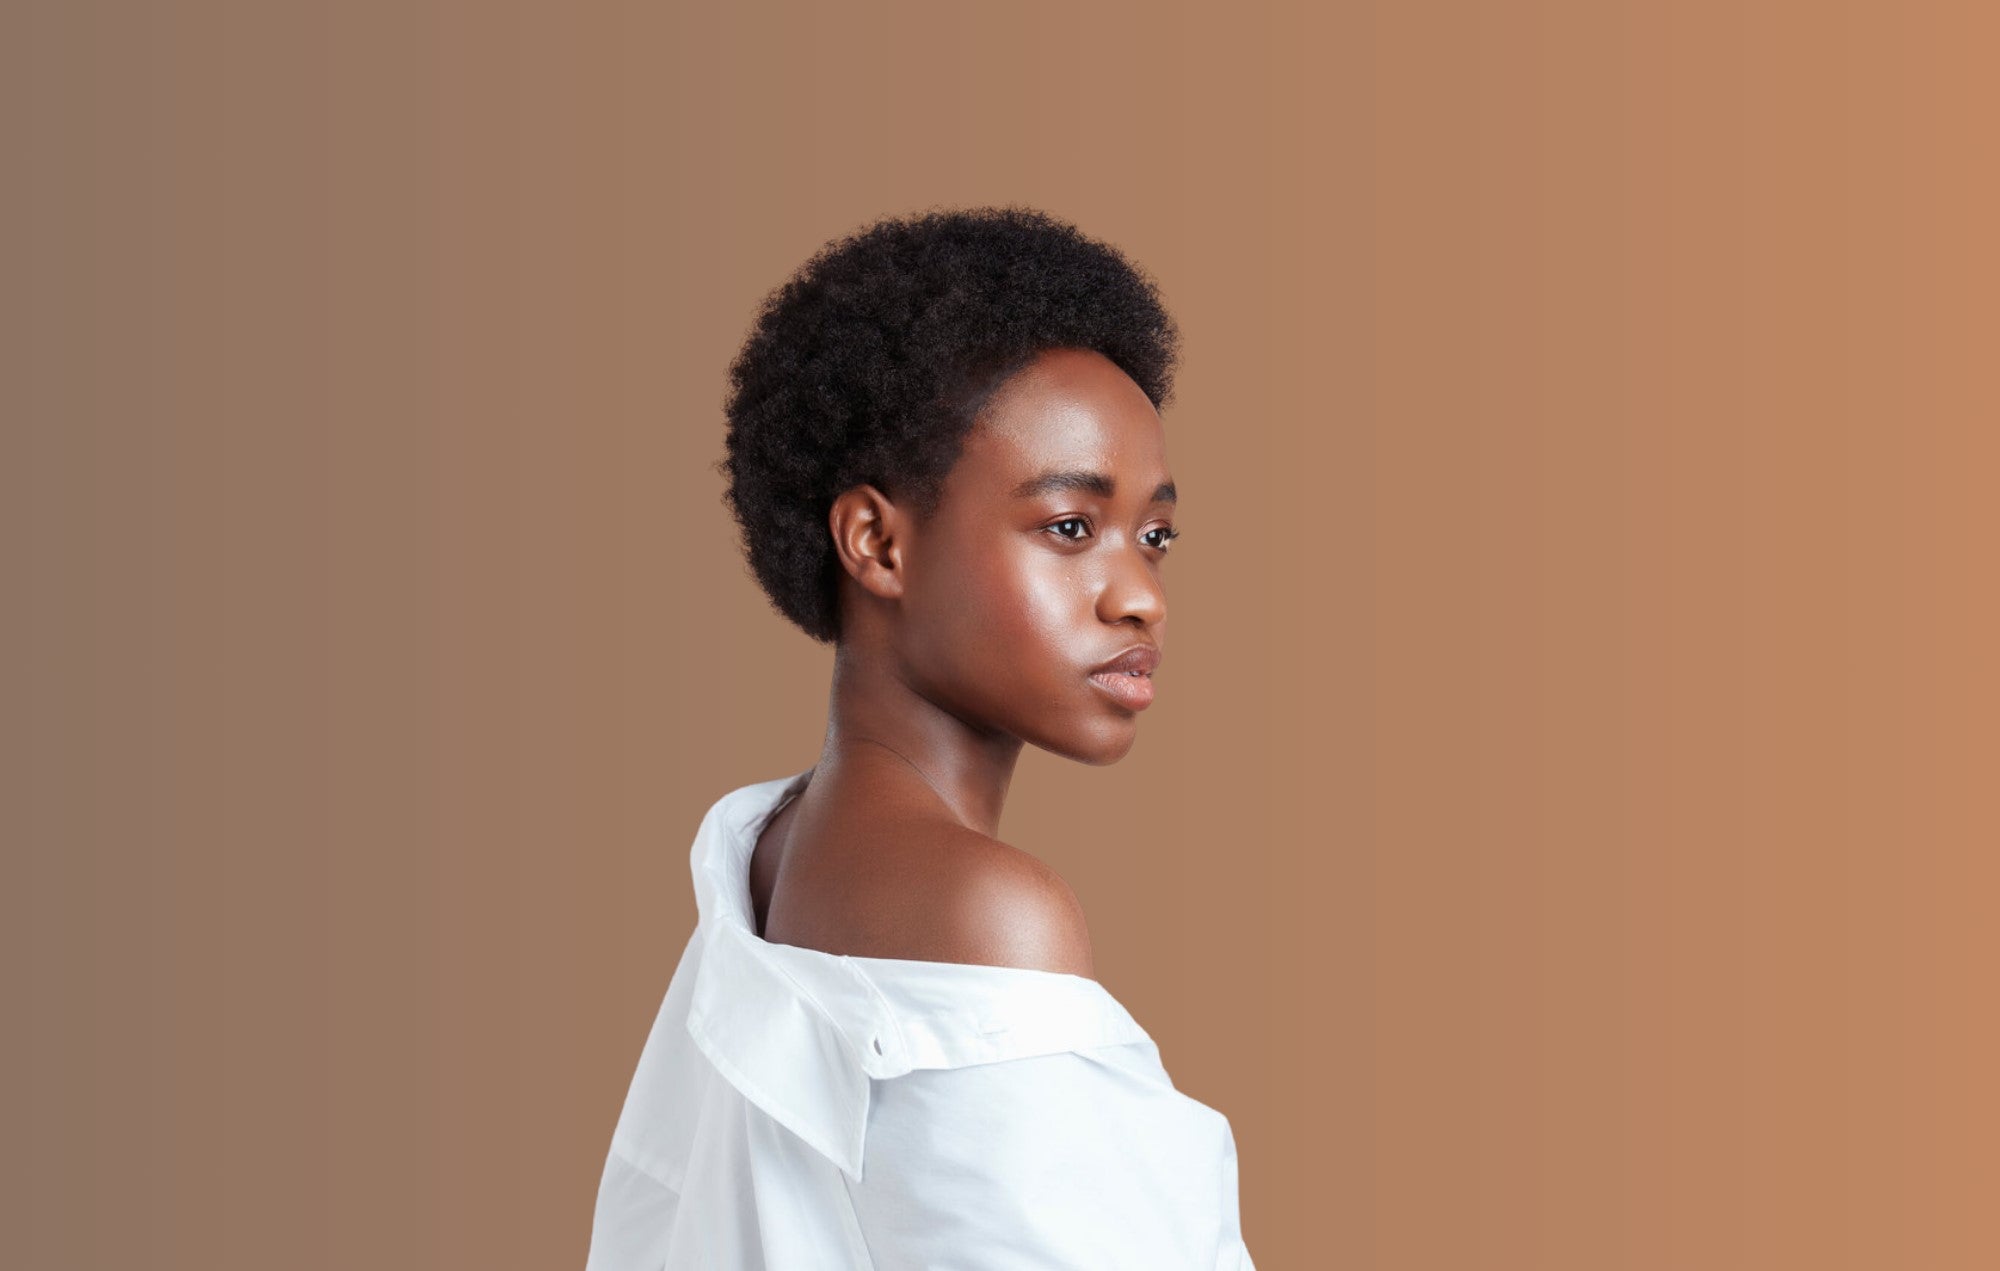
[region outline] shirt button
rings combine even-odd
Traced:
[[[876,1037],[872,1039],[873,1049],[879,1054],[885,1053],[881,1041],[880,1037]]]

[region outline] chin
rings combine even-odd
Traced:
[[[1133,718],[1122,721],[1112,721],[1081,733],[1073,733],[1035,743],[1043,750],[1077,762],[1093,766],[1107,766],[1119,762],[1130,752],[1137,739],[1137,719]]]

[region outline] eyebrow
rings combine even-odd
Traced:
[[[1106,498],[1113,497],[1116,483],[1109,475],[1085,470],[1068,469],[1047,471],[1021,482],[1012,492],[1013,499],[1027,499],[1050,493],[1073,491],[1093,494]],[[1160,483],[1153,492],[1151,503],[1178,503],[1175,482],[1168,480]]]

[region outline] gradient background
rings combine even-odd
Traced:
[[[1151,1030],[1180,1088],[1229,1115],[1240,1147],[1243,1230],[1260,1268],[1989,1268],[2000,1264],[1996,892],[2000,330],[1994,19],[1975,4],[774,5],[60,3],[0,8],[4,196],[5,928],[8,1023],[0,1264],[42,1268],[581,1267],[599,1172],[633,1064],[695,915],[685,856],[700,814],[728,788],[801,770],[818,755],[831,657],[771,612],[738,557],[718,474],[724,373],[759,300],[824,241],[890,212],[1017,200],[1069,217],[1155,273],[1187,339],[1168,452],[1183,495],[1163,690],[1126,762],[1095,770],[1027,752],[1002,834],[1064,872],[1089,907],[1102,979]]]

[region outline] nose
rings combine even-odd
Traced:
[[[1111,560],[1099,603],[1100,616],[1106,623],[1135,618],[1148,628],[1162,623],[1167,615],[1164,585],[1156,565],[1145,557],[1140,545],[1133,543],[1118,551],[1107,553]]]

